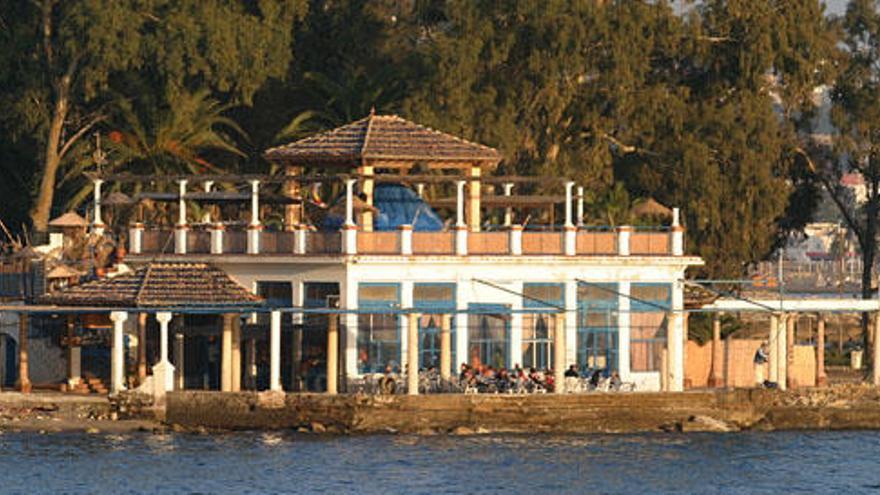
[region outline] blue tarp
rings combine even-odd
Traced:
[[[400,225],[412,224],[415,231],[440,231],[443,227],[443,222],[433,209],[426,203],[413,191],[407,187],[396,184],[377,184],[374,190],[373,202],[378,211],[374,219],[374,231],[396,231]],[[323,228],[334,230],[341,228],[344,219],[336,215],[329,215],[324,219]],[[345,198],[343,194],[337,201],[345,202]]]

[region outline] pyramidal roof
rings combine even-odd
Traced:
[[[420,125],[395,115],[371,115],[338,128],[309,137],[292,143],[267,150],[264,155],[267,159],[297,165],[317,165],[358,166],[363,160],[384,161],[483,162],[494,165],[502,159],[501,154],[495,149]]]
[[[230,278],[223,270],[206,263],[166,263],[154,262],[130,272],[113,277],[95,280],[54,292],[40,298],[41,303],[68,306],[153,307],[255,307],[263,304],[263,299],[251,293]]]

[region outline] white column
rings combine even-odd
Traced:
[[[564,329],[554,334],[554,342],[553,365],[555,393],[560,394],[565,393],[565,385],[564,374],[565,370],[566,336]],[[556,328],[559,329],[565,326],[565,320],[566,318],[564,313],[559,313],[553,316],[556,318]]]
[[[417,195],[420,199],[424,197],[424,192],[425,184],[419,182],[416,186]]]
[[[466,312],[470,298],[470,290],[472,282],[467,282],[458,278],[456,285],[456,307],[457,311],[453,318],[455,329],[455,338],[456,362],[452,363],[453,374],[459,374],[461,364],[469,362],[468,347],[468,315]]]
[[[141,223],[138,222],[133,224],[129,229],[129,253],[134,254],[141,254],[142,250],[143,235],[145,226]]]
[[[778,370],[778,344],[779,322],[780,318],[776,313],[771,315],[769,324],[768,351],[768,378],[770,382],[778,383],[779,379]]]
[[[565,312],[565,330],[566,336],[565,340],[566,344],[566,365],[575,364],[577,360],[576,335],[577,337],[577,292],[578,284],[576,280],[568,280],[565,284],[564,302]]]
[[[787,330],[786,328],[788,321],[792,316],[791,314],[784,314],[779,320],[779,327],[777,331],[778,339],[777,365],[778,385],[780,390],[787,390],[787,363],[788,355],[787,348],[788,344],[787,339]]]
[[[358,289],[357,282],[349,269],[346,273],[346,282],[341,289],[341,308],[351,312],[345,313],[342,317],[345,328],[345,335],[344,368],[346,377],[350,379],[358,375],[357,363],[358,359],[357,350],[358,328],[358,316],[355,311],[358,309]]]
[[[565,182],[565,195],[566,199],[565,210],[565,227],[573,227],[572,196],[573,188],[575,183],[571,181]]]
[[[409,364],[409,359],[410,335],[409,330],[410,320],[408,315],[399,315],[397,319],[400,330],[400,338],[401,354],[400,359],[402,370],[405,370]],[[400,308],[411,309],[413,306],[413,295],[414,285],[412,281],[403,280],[400,284]],[[418,370],[418,363],[416,360],[415,367]]]
[[[407,350],[407,395],[418,395],[419,375],[419,349],[418,326],[419,314],[412,313],[407,316],[408,341]]]
[[[576,217],[577,221],[576,225],[581,228],[584,224],[583,222],[584,212],[584,188],[581,186],[577,186],[577,204]]]
[[[225,228],[223,224],[218,222],[212,226],[211,230],[210,230],[211,254],[223,254],[223,242],[224,232]]]
[[[631,283],[627,281],[620,281],[617,288],[619,293],[618,300],[618,361],[619,373],[622,381],[631,381],[630,346],[631,330],[631,301],[629,298],[631,287]]]
[[[209,225],[212,221],[211,215],[211,211],[210,207],[205,209],[205,213],[203,215],[202,222]],[[212,189],[214,182],[212,181],[206,181],[203,183],[204,193],[210,193]]]
[[[280,311],[272,311],[270,319],[270,391],[282,391],[280,370],[281,360],[281,315]]]
[[[174,372],[175,368],[170,362],[168,358],[169,353],[168,342],[168,327],[173,315],[169,312],[160,312],[156,314],[156,319],[159,324],[160,336],[159,334],[160,351],[159,362],[153,366],[154,384],[154,394],[157,396],[163,396],[165,392],[174,390]]]
[[[103,234],[104,229],[104,225],[102,220],[101,203],[102,196],[101,192],[101,188],[104,181],[101,179],[96,179],[93,181],[94,187],[94,216],[92,226],[95,233],[99,234]]]
[[[124,324],[128,317],[128,313],[120,311],[115,311],[110,313],[110,318],[114,323],[111,357],[111,394],[117,394],[125,389],[124,364]]]
[[[356,181],[355,179],[349,179],[345,181],[346,189],[345,219],[344,226],[351,226],[355,225],[354,219],[353,200],[353,188]]]
[[[307,250],[307,236],[308,230],[305,225],[298,225],[294,231],[294,254],[306,254]]]
[[[510,205],[505,208],[504,222],[504,226],[509,227],[512,225],[513,219],[513,209]],[[503,186],[504,196],[511,196],[514,185],[513,183],[505,183]]]
[[[517,256],[522,254],[522,245],[523,225],[510,225],[509,238],[509,251],[511,255]]]
[[[175,254],[186,254],[187,250],[187,232],[188,228],[187,219],[187,208],[185,200],[187,180],[178,180],[179,189],[178,198],[178,220],[175,229]]]
[[[259,254],[260,250],[260,240],[262,228],[259,215],[259,190],[260,180],[250,180],[251,188],[251,219],[247,231],[247,254]]]
[[[356,179],[348,179],[346,182],[346,217],[342,228],[343,242],[343,252],[346,254],[357,254],[357,229],[354,222],[353,201],[353,187]]]
[[[671,335],[666,335],[669,340],[669,348],[673,351],[669,361],[670,371],[670,391],[684,391],[684,339],[683,296],[684,284],[680,281],[675,281],[672,286],[672,316]]]
[[[630,256],[630,237],[633,230],[631,226],[621,226],[617,228],[618,254],[620,256]]]
[[[405,255],[413,255],[413,226],[404,224],[399,226],[400,244],[400,254]]]
[[[510,343],[510,348],[509,350],[510,362],[506,364],[511,367],[517,364],[523,367],[522,350],[522,341],[524,330],[523,325],[524,319],[524,315],[521,311],[523,310],[523,297],[517,297],[511,301]],[[520,295],[523,291],[523,283],[518,280],[509,288]]]
[[[682,256],[684,253],[683,239],[684,235],[684,229],[680,224],[680,215],[679,208],[673,208],[673,218],[670,233],[670,240],[671,254],[674,256]]]
[[[463,227],[466,225],[464,221],[464,189],[467,182],[460,180],[456,182],[457,188],[456,218],[456,227]]]

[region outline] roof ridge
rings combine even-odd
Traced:
[[[366,155],[368,143],[369,143],[370,135],[373,125],[373,121],[376,116],[373,110],[367,118],[368,120],[363,142],[361,148],[361,153],[360,151],[362,157]]]

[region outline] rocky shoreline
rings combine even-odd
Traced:
[[[788,392],[756,390],[696,391],[673,394],[598,394],[555,396],[477,396],[447,395],[412,397],[402,396],[330,396],[310,394],[178,392],[169,394],[167,409],[158,409],[142,397],[129,395],[110,401],[102,397],[80,397],[57,394],[0,394],[0,433],[21,431],[45,433],[80,432],[95,434],[190,432],[203,433],[236,430],[279,430],[320,434],[385,434],[389,433],[466,435],[500,433],[538,433],[726,432],[749,431],[880,429],[880,389],[865,385],[850,385]]]

